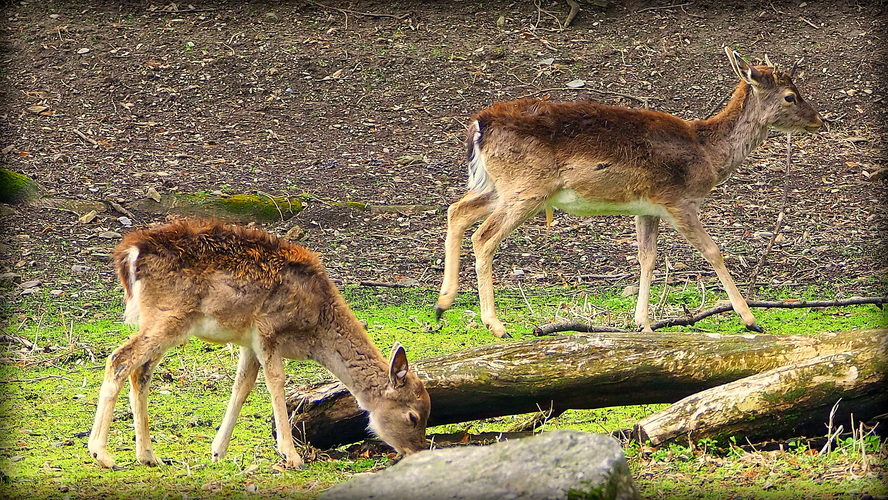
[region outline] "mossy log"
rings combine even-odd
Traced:
[[[128,206],[137,210],[155,213],[172,213],[190,216],[211,216],[226,220],[238,222],[246,222],[255,220],[270,222],[289,219],[301,211],[303,207],[301,200],[296,198],[274,197],[256,194],[236,194],[229,196],[220,196],[209,194],[193,193],[162,194],[159,202],[149,198],[145,198],[134,201]]]
[[[885,336],[885,331],[857,331],[848,333],[805,336],[614,333],[573,335],[488,345],[414,363],[412,367],[424,381],[432,399],[430,426],[551,409],[557,411],[652,403],[671,403],[703,390],[769,370],[815,357],[868,348]],[[347,391],[340,383],[321,383],[291,391],[287,399],[295,435],[316,446],[323,448],[356,441],[366,437],[367,418]]]
[[[0,203],[6,203],[11,204],[24,202],[34,198],[38,195],[39,187],[34,180],[27,176],[4,168],[0,168]]]
[[[867,421],[888,414],[888,392],[885,388],[888,377],[888,357],[883,337],[882,345],[817,357],[761,373],[691,395],[638,422],[633,430],[640,442],[649,442],[655,446],[671,441],[696,442],[702,438],[723,440],[731,436],[743,436],[753,441],[768,439],[825,434],[833,406],[839,401],[832,420],[835,427],[841,425],[849,431],[853,422]]]

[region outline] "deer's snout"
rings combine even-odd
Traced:
[[[415,443],[410,443],[412,444],[404,446],[398,451],[405,457],[421,451],[429,449],[429,443],[427,439],[423,439]]]
[[[807,132],[812,133],[817,132],[823,125],[823,120],[821,116],[817,114],[814,121],[804,127]]]

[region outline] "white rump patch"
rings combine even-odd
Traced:
[[[124,323],[131,326],[137,326],[140,318],[140,298],[142,285],[141,281],[136,281],[131,283],[131,297],[126,302],[124,316]]]
[[[473,147],[472,159],[468,165],[468,177],[467,190],[472,191],[483,192],[489,190],[489,177],[486,168],[486,162],[480,147],[481,133],[479,124],[476,120],[472,125],[476,128],[472,138],[472,149]]]
[[[138,247],[134,246],[129,248],[125,262],[126,262],[128,273],[128,279],[130,284],[135,284],[137,280],[135,270],[136,272],[136,262],[139,255],[139,251]]]
[[[133,326],[138,326],[140,314],[140,298],[142,283],[136,279],[136,262],[139,255],[139,251],[138,247],[134,246],[128,249],[125,261],[127,282],[130,288],[131,295],[126,302],[124,317],[124,323]]]

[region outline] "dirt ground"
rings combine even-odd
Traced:
[[[703,118],[717,109],[736,83],[721,49],[727,43],[755,62],[765,55],[785,67],[800,59],[798,87],[830,122],[818,135],[794,134],[785,228],[757,282],[772,285],[821,285],[843,295],[885,293],[885,231],[886,5],[882,2],[680,2],[612,2],[604,8],[587,1],[569,28],[559,28],[569,9],[565,2],[384,2],[214,3],[16,1],[3,9],[0,149],[4,166],[36,178],[48,196],[116,201],[125,207],[152,187],[161,192],[239,192],[296,195],[306,192],[325,200],[353,200],[367,203],[428,205],[437,208],[416,213],[372,213],[315,202],[292,220],[269,227],[281,233],[296,223],[307,231],[302,243],[322,253],[331,275],[342,284],[367,280],[439,286],[446,206],[461,197],[466,179],[462,141],[469,115],[494,101],[533,95],[555,99],[595,99],[612,104],[659,109],[686,118]],[[625,285],[635,281],[634,223],[630,217],[580,218],[560,213],[548,234],[541,216],[521,226],[498,254],[494,275],[500,283],[536,286],[584,282]],[[2,216],[0,273],[17,282],[41,280],[40,287],[68,293],[115,286],[107,255],[117,240],[99,235],[128,230],[115,212],[102,213],[91,223],[80,223],[74,213],[25,206],[5,207]],[[746,282],[761,255],[780,209],[784,178],[785,137],[775,133],[728,181],[713,192],[702,216],[738,281]],[[702,278],[716,285],[713,270],[664,223],[658,278],[668,257],[674,280]],[[161,216],[135,212],[134,226],[163,220]],[[463,283],[472,288],[475,272],[464,262]],[[6,286],[4,299],[15,302],[23,289]],[[82,269],[98,271],[99,280],[83,278]],[[572,90],[565,85],[580,78],[586,87]]]

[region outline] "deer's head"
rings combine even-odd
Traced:
[[[768,125],[779,130],[787,132],[803,131],[815,133],[822,126],[823,121],[818,112],[806,101],[802,97],[798,89],[792,81],[796,68],[795,64],[789,72],[782,71],[765,56],[766,65],[758,66],[752,66],[742,59],[737,52],[725,47],[726,54],[735,73],[751,88],[753,96],[768,115]]]
[[[425,435],[426,426],[430,411],[430,398],[421,380],[409,368],[405,351],[398,342],[393,347],[390,361],[388,381],[380,399],[376,402],[370,414],[370,429],[402,455],[407,455],[429,448]]]

